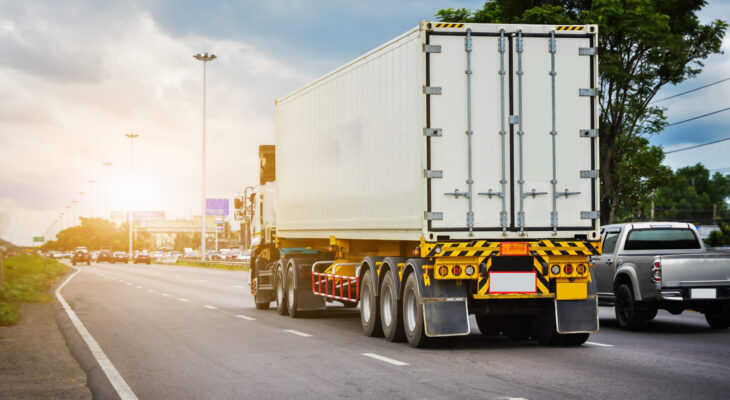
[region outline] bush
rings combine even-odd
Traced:
[[[4,282],[4,291],[0,291],[0,325],[11,325],[17,323],[20,317],[20,311],[15,303],[28,302],[47,302],[53,298],[48,292],[56,279],[67,271],[68,267],[58,261],[33,255],[19,255],[3,260]]]
[[[19,308],[17,305],[4,302],[0,301],[0,326],[6,326],[15,324],[19,321],[20,317],[20,313]]]

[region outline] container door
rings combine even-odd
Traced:
[[[428,222],[430,231],[477,231],[509,229],[511,221],[510,165],[511,161],[509,126],[509,56],[508,39],[492,34],[467,35],[461,31],[459,35],[429,34],[429,45],[440,46],[440,52],[427,54],[428,73],[426,90],[429,95],[428,115],[430,131],[428,150],[429,164],[425,174],[429,174],[429,210],[439,215]]]
[[[581,55],[581,48],[592,48],[591,39],[584,36],[554,34],[555,40],[550,34],[523,36],[519,33],[514,33],[512,50],[513,66],[513,86],[512,97],[519,122],[515,127],[514,151],[515,163],[515,195],[516,229],[535,230],[561,230],[590,229],[593,225],[590,212],[593,208],[594,180],[598,177],[593,152],[593,138],[584,131],[592,125],[594,93],[589,89],[594,87],[592,80],[592,57]]]

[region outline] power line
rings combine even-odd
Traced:
[[[703,86],[671,96],[650,102],[651,104],[656,103],[677,97],[690,93],[700,90],[704,88],[708,87],[730,80],[730,77],[723,79]]]
[[[687,147],[675,150],[669,151],[665,151],[664,154],[669,154],[683,151],[700,147],[718,143],[721,142],[730,140],[730,137],[722,139],[713,141]]]
[[[729,110],[730,110],[730,107],[726,108],[708,113],[684,120],[666,125],[665,127],[673,126],[676,125],[694,120],[708,116],[712,115]]]

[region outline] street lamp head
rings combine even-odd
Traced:
[[[127,137],[131,139],[133,139],[139,137],[139,134],[129,133],[124,135],[126,136],[124,137]]]
[[[94,180],[89,180],[88,183],[93,184],[97,182]]]
[[[210,54],[210,56],[207,52],[202,55],[199,53],[192,56],[198,60],[205,62],[211,61],[217,58],[214,54]]]

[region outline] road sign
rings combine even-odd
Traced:
[[[38,242],[42,243],[45,242],[44,237],[42,236],[37,236],[32,238],[34,243]]]
[[[206,199],[206,215],[210,215],[229,216],[229,199]]]

